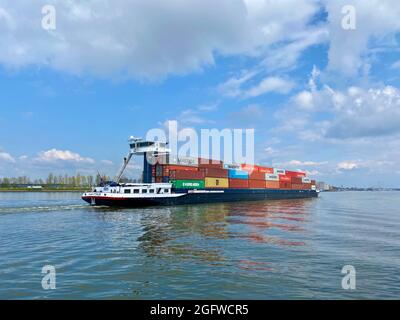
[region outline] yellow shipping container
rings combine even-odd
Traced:
[[[208,188],[228,188],[229,186],[229,182],[228,178],[220,178],[206,177],[205,180],[205,187]]]

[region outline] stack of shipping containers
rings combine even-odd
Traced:
[[[247,189],[281,189],[306,190],[315,189],[316,181],[308,178],[304,172],[290,171],[274,168],[243,164],[241,165],[229,165],[217,160],[210,160],[202,158],[195,158],[195,160],[191,159],[175,161],[173,164],[157,164],[152,167],[153,182],[168,182],[172,183],[173,187],[183,189],[197,189],[212,188],[219,189],[224,188]]]

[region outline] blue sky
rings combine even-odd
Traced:
[[[255,128],[256,162],[286,168],[307,170],[312,177],[339,185],[400,187],[400,173],[400,53],[400,4],[396,1],[338,1],[288,0],[274,1],[254,0],[188,1],[171,0],[137,1],[14,1],[0,0],[0,177],[24,175],[43,178],[50,172],[91,174],[98,170],[113,176],[127,150],[127,139],[130,135],[144,136],[149,129],[162,127],[167,120],[177,120],[180,128]],[[56,30],[44,30],[41,25],[42,15],[41,10],[44,4],[52,4],[56,10]],[[351,4],[355,10],[355,31],[342,28],[343,6]],[[133,177],[140,172],[137,159],[129,172]]]

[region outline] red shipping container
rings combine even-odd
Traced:
[[[249,189],[250,188],[260,188],[264,189],[265,187],[265,181],[263,180],[248,180]]]
[[[205,175],[203,171],[198,171],[180,170],[171,170],[170,169],[169,174],[170,179],[175,180],[203,180],[205,177]]]
[[[274,173],[274,169],[273,168],[263,167],[259,166],[261,167],[258,167],[258,172],[263,173],[272,174]]]
[[[291,183],[294,184],[300,184],[302,183],[302,179],[303,178],[299,177],[292,176],[291,179]]]
[[[203,172],[205,176],[209,177],[220,178],[227,178],[228,176],[228,170],[224,169],[216,168],[199,168],[199,171]]]
[[[279,175],[279,181],[282,182],[286,182],[290,183],[291,181],[291,177],[284,175]]]
[[[257,166],[248,164],[241,164],[241,170],[243,170],[249,172],[258,172],[258,170]]]
[[[279,182],[279,188],[282,189],[291,189],[292,187],[290,182]]]
[[[249,187],[248,182],[248,180],[242,179],[229,179],[229,188],[247,188]]]
[[[177,170],[194,171],[198,171],[198,167],[179,165],[163,165],[162,168],[162,175],[165,176],[169,176],[169,171],[173,170]]]
[[[286,175],[292,177],[302,177],[306,176],[306,173],[302,172],[294,171],[287,171],[286,169]]]
[[[266,181],[265,184],[265,188],[272,189],[279,189],[280,187],[280,182],[278,181]]]
[[[265,173],[263,173],[256,171],[254,171],[249,173],[249,179],[252,180],[260,180],[265,181]]]

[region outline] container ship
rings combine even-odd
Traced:
[[[222,202],[247,201],[281,199],[293,199],[317,197],[316,182],[307,177],[305,172],[293,171],[256,165],[244,164],[226,164],[221,161],[201,158],[177,157],[172,157],[166,143],[157,141],[145,141],[139,138],[130,137],[130,152],[124,159],[123,165],[113,181],[103,182],[90,192],[86,192],[82,195],[82,199],[92,205],[107,206],[130,207],[192,204]],[[121,177],[133,155],[143,155],[143,183],[120,183]]]

